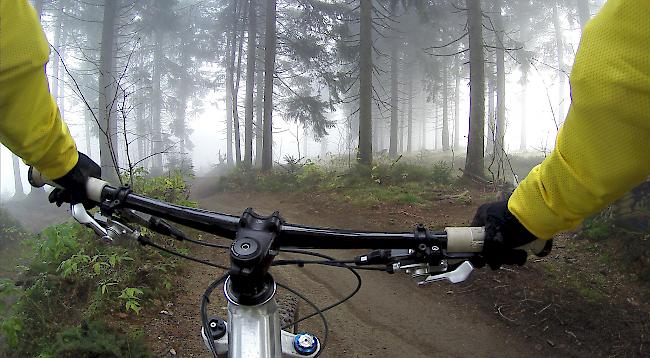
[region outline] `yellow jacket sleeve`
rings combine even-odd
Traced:
[[[49,178],[55,179],[64,175],[76,164],[78,156],[75,144],[65,124],[62,120],[57,106],[49,91],[45,70],[49,52],[49,45],[41,28],[34,10],[25,0],[0,1],[0,140],[4,145],[23,159],[27,165],[32,165]]]
[[[508,208],[527,229],[540,238],[547,239],[559,232],[576,228],[584,218],[598,211],[643,181],[650,173],[650,1],[609,0],[598,15],[588,23],[584,31],[570,78],[572,101],[568,116],[557,137],[555,149],[552,154],[530,172],[510,198]]]

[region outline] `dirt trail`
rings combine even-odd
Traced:
[[[534,357],[567,356],[557,350],[553,350],[537,337],[510,328],[493,313],[480,309],[477,300],[470,293],[462,294],[463,286],[452,286],[445,283],[419,288],[407,277],[402,274],[390,275],[379,272],[360,272],[364,282],[361,291],[351,300],[327,313],[330,330],[329,344],[322,357],[430,357],[434,356],[457,357]],[[325,204],[317,200],[297,202],[283,201],[280,195],[256,194],[221,194],[209,195],[209,191],[199,185],[194,192],[202,208],[239,215],[248,205],[265,214],[279,209],[286,221],[310,225],[363,229],[411,230],[412,224],[408,216],[402,214],[398,225],[383,215],[373,215],[372,211]],[[190,265],[177,282],[182,293],[169,308],[173,316],[160,315],[154,324],[161,333],[159,337],[153,337],[158,354],[169,356],[170,348],[180,356],[209,357],[199,335],[198,303],[205,289],[221,272],[198,265]],[[273,269],[276,280],[302,292],[320,306],[333,302],[349,293],[354,288],[355,280],[347,270],[319,267]],[[448,213],[456,213],[456,217],[440,215],[441,221],[459,221],[472,212],[472,208],[450,205]],[[322,338],[321,324],[318,319],[312,319],[301,325],[300,329],[315,332]],[[225,316],[225,302],[216,291],[211,308]],[[211,254],[205,251],[195,251],[195,255],[225,263],[225,254]],[[352,258],[357,252],[329,252],[339,258]],[[310,310],[306,304],[301,304],[302,312]],[[452,288],[456,294],[449,294]]]

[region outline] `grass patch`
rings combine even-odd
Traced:
[[[220,178],[218,188],[223,191],[243,191],[248,190],[274,192],[289,192],[328,193],[353,204],[368,206],[384,203],[389,204],[397,204],[420,205],[425,204],[437,198],[441,190],[450,190],[456,179],[452,174],[452,167],[449,163],[441,161],[428,166],[419,165],[406,162],[383,162],[370,167],[359,165],[343,170],[319,165],[311,161],[298,163],[291,158],[287,158],[287,164],[275,167],[271,172],[265,173],[255,170],[236,168],[230,174]]]

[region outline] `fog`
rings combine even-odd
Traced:
[[[47,71],[51,90],[80,151],[89,154],[108,173],[142,167],[155,174],[190,164],[200,176],[221,165],[263,166],[262,152],[270,150],[270,165],[284,162],[288,157],[321,160],[342,155],[354,157],[367,151],[359,147],[360,123],[370,119],[372,152],[377,156],[414,157],[422,151],[465,155],[470,121],[470,68],[479,66],[470,59],[467,1],[372,1],[370,68],[360,53],[365,48],[360,1],[317,0],[277,0],[274,24],[269,19],[271,1],[221,0],[51,0],[33,2],[52,49]],[[570,106],[569,75],[585,20],[597,12],[602,1],[482,1],[483,82],[486,159],[500,144],[509,155],[545,155],[552,147],[557,130]],[[15,194],[14,168],[10,151],[1,148],[1,194],[4,200]],[[265,149],[261,140],[264,120],[272,120],[272,144]],[[26,180],[27,167],[20,162],[23,193],[30,190]],[[364,74],[370,74],[371,87],[363,95]],[[588,13],[579,11],[578,3],[587,3]],[[364,107],[363,97],[369,94],[370,108]],[[253,27],[248,14],[256,14]],[[504,103],[501,115],[498,103]]]

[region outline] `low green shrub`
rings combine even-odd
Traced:
[[[254,169],[236,168],[230,174],[220,178],[219,186],[222,191],[238,191],[251,190],[276,192],[299,191],[328,191],[341,194],[348,201],[362,205],[375,205],[381,203],[420,204],[427,202],[431,196],[428,192],[432,187],[447,186],[453,183],[450,164],[441,161],[431,166],[426,166],[409,163],[384,160],[371,167],[357,164],[346,170],[337,170],[317,164],[309,160],[300,163],[292,158],[285,158],[288,162],[276,167],[271,171],[267,173]]]
[[[132,351],[124,350],[136,347],[120,334],[94,325],[80,326],[81,322],[101,320],[116,311],[138,314],[144,306],[143,302],[169,295],[171,288],[171,276],[179,261],[175,257],[152,250],[131,246],[106,245],[90,230],[73,222],[47,227],[39,236],[30,240],[33,250],[33,257],[16,283],[23,288],[11,292],[14,302],[10,307],[1,307],[0,328],[5,338],[6,356],[15,357],[31,356],[54,357],[79,356],[100,357],[139,357],[150,356],[144,348]],[[181,172],[173,172],[161,177],[152,178],[143,170],[137,170],[129,180],[137,192],[160,199],[183,205],[195,205],[189,201],[189,189]],[[172,239],[155,236],[154,241],[172,249],[176,246]],[[0,296],[16,284],[4,280],[0,285]],[[106,348],[112,340],[116,351]]]
[[[136,193],[151,197],[157,199],[181,205],[195,207],[196,203],[189,200],[190,192],[190,188],[187,183],[188,180],[194,178],[193,174],[179,170],[172,170],[161,176],[152,177],[145,168],[139,167],[132,172],[132,176],[128,173],[123,174],[123,181],[130,184]]]
[[[144,342],[141,338],[133,338],[111,327],[100,321],[84,322],[78,326],[69,327],[57,334],[52,344],[41,356],[77,358],[84,357],[116,357],[145,358],[154,357]]]

